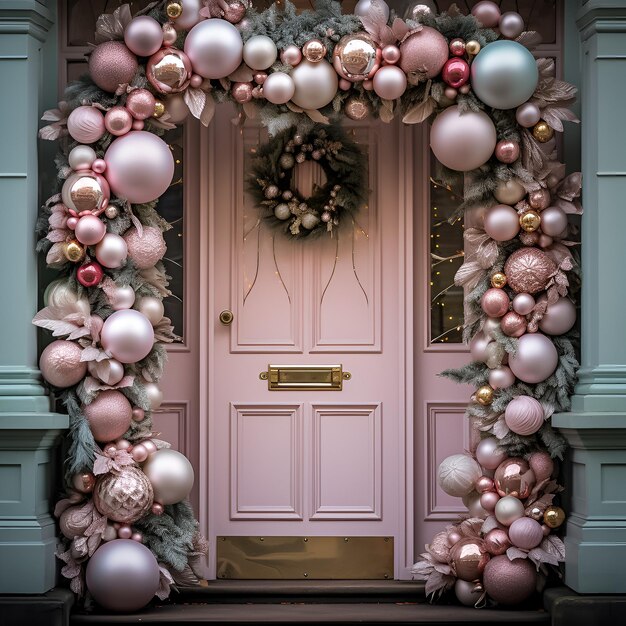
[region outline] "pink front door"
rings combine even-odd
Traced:
[[[369,156],[370,204],[338,236],[311,242],[292,242],[260,221],[259,212],[243,191],[251,152],[266,136],[259,126],[248,122],[242,132],[230,124],[227,111],[213,126],[214,179],[209,249],[213,252],[212,299],[207,320],[209,343],[213,346],[209,363],[209,530],[212,541],[217,536],[393,536],[396,549],[396,577],[405,565],[403,557],[407,532],[406,461],[406,385],[404,364],[407,350],[404,272],[406,261],[401,155],[398,143],[398,127],[375,123],[354,126],[355,137]],[[340,364],[352,375],[340,391],[269,391],[267,383],[258,377],[270,364],[300,365]],[[298,183],[309,188],[316,171],[302,169]],[[235,318],[230,326],[220,323],[219,314],[229,309]]]

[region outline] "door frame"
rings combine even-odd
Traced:
[[[414,397],[413,366],[414,360],[413,299],[414,157],[417,142],[424,141],[421,132],[414,127],[399,127],[401,121],[397,119],[387,132],[395,132],[397,139],[398,162],[400,174],[398,236],[399,301],[397,311],[399,328],[404,328],[404,342],[400,342],[398,353],[400,371],[403,375],[404,393],[399,395],[399,413],[405,417],[399,421],[398,437],[398,449],[404,451],[404,459],[400,454],[398,475],[401,479],[398,518],[404,528],[394,547],[395,579],[411,579],[410,569],[414,561],[413,541],[414,533]],[[200,452],[198,462],[199,509],[200,531],[209,538],[209,552],[207,556],[208,578],[214,580],[216,572],[216,542],[211,541],[215,509],[213,498],[218,472],[212,472],[210,460],[213,456],[214,426],[211,405],[213,390],[212,373],[215,359],[213,336],[217,322],[214,318],[215,300],[212,282],[215,264],[212,242],[216,204],[214,191],[215,173],[213,165],[216,161],[215,123],[206,128],[201,128],[199,142],[199,158],[190,176],[197,176],[200,181],[199,196],[197,202],[200,244],[199,249],[198,287],[199,293],[199,381],[200,403],[199,434]],[[232,185],[233,179],[220,183]]]

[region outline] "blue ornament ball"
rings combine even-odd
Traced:
[[[479,99],[492,108],[503,110],[511,109],[519,106],[528,100],[535,91],[539,76],[535,58],[524,46],[514,41],[499,40],[484,47],[475,58],[471,66],[471,83],[473,91]]]

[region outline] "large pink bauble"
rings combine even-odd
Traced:
[[[489,209],[485,215],[484,220],[484,228],[487,235],[496,241],[502,242],[510,240],[517,236],[520,229],[519,216],[517,212],[510,206],[502,204],[498,204]]]
[[[143,471],[152,484],[155,501],[164,505],[177,503],[187,498],[194,484],[194,470],[188,459],[182,454],[174,450],[163,448],[151,455],[143,466]]]
[[[487,565],[483,573],[483,586],[488,595],[497,602],[504,605],[512,605],[519,604],[530,598],[536,589],[537,573],[534,564],[527,559],[516,559],[512,561],[504,554],[492,558]]]
[[[501,324],[501,328],[503,333],[508,336],[517,338],[522,336],[526,332],[527,326],[526,318],[513,311],[509,311],[502,317]]]
[[[539,451],[531,454],[528,460],[529,466],[533,471],[538,482],[550,478],[554,470],[554,462],[548,453],[543,451]]]
[[[163,32],[160,24],[153,18],[146,15],[133,18],[126,27],[124,33],[124,41],[129,50],[138,56],[143,57],[149,57],[161,48],[163,41]]]
[[[291,77],[295,86],[295,91],[292,100],[296,105],[305,109],[319,109],[329,104],[335,96],[337,91],[339,78],[332,65],[323,59],[318,62],[312,62],[305,59],[292,70]]]
[[[401,56],[399,64],[405,74],[415,73],[421,81],[435,77],[440,73],[449,56],[448,42],[440,32],[432,27],[424,26],[421,30],[409,36],[400,46]]]
[[[501,13],[499,6],[496,3],[489,0],[482,0],[472,7],[472,15],[486,28],[493,28],[497,27],[500,19]]]
[[[479,538],[466,537],[462,539],[451,548],[450,553],[453,569],[460,580],[473,581],[479,579],[487,564],[490,559],[485,547],[484,541]]]
[[[486,315],[490,317],[503,317],[508,310],[510,302],[507,294],[503,289],[489,288],[483,295],[481,299],[481,306]]]
[[[386,100],[394,100],[402,96],[406,89],[407,85],[407,81],[406,74],[398,67],[394,65],[388,65],[379,69],[375,74],[373,80],[373,87],[376,94],[380,97]]]
[[[505,389],[511,386],[515,383],[515,376],[509,367],[505,365],[493,369],[489,371],[489,385],[494,389]]]
[[[83,407],[83,412],[88,422],[95,440],[101,442],[111,441],[119,438],[128,430],[132,417],[132,407],[126,397],[120,392],[116,390],[106,390],[100,392],[90,404]]]
[[[75,385],[83,379],[87,372],[87,363],[81,361],[82,348],[76,343],[72,341],[62,340],[55,340],[43,350],[39,362],[39,367],[45,380],[55,387],[66,388]]]
[[[106,319],[101,332],[101,343],[104,349],[120,362],[125,364],[136,363],[146,357],[152,349],[154,342],[154,330],[149,320],[140,312],[130,309],[125,309],[113,313]]]
[[[137,58],[122,41],[107,41],[96,46],[89,58],[89,73],[95,84],[103,90],[114,94],[119,86],[130,83],[135,75],[138,68]]]
[[[509,528],[509,537],[513,545],[522,549],[530,550],[538,546],[543,539],[543,531],[540,523],[529,517],[523,517],[514,521]]]
[[[504,526],[510,526],[515,520],[524,516],[524,506],[520,499],[511,495],[509,496],[505,496],[500,498],[495,507],[494,512],[497,521]]]
[[[125,105],[135,119],[140,120],[144,120],[153,116],[156,100],[153,94],[146,89],[137,89],[129,93]]]
[[[291,77],[287,74],[283,72],[270,73],[263,84],[263,95],[268,101],[274,104],[284,104],[292,98],[295,92],[295,85]]]
[[[79,106],[70,113],[67,122],[67,128],[71,137],[82,144],[89,144],[94,143],[100,139],[105,133],[104,117],[102,112],[98,109],[91,106]]]
[[[129,258],[133,261],[136,267],[140,269],[146,269],[155,265],[165,254],[167,247],[160,229],[155,227],[143,227],[143,231],[141,235],[134,226],[123,235],[127,245]]]
[[[488,437],[481,440],[478,444],[476,450],[476,457],[479,464],[484,468],[488,470],[494,470],[508,457],[505,451],[498,449],[499,441],[494,437]]]
[[[494,474],[494,484],[497,492],[501,497],[512,496],[523,500],[529,496],[536,482],[536,478],[527,461],[522,458],[512,457],[505,460],[499,465]]]
[[[107,180],[113,192],[117,197],[125,199],[132,203],[138,204],[153,201],[162,195],[168,188],[172,180],[175,165],[171,151],[165,142],[153,133],[144,131],[132,131],[113,141],[105,153],[106,171]]]
[[[544,422],[545,418],[543,407],[536,399],[529,396],[522,395],[516,397],[510,401],[505,410],[505,421],[510,430],[522,436],[528,436],[535,433],[540,429]]]
[[[84,215],[79,219],[75,229],[75,235],[77,240],[81,243],[88,246],[94,245],[100,242],[106,234],[106,227],[104,223],[100,218],[93,215]]]
[[[511,547],[511,542],[506,530],[499,528],[494,528],[487,533],[484,539],[486,550],[493,556],[498,556],[504,554],[509,547]]]
[[[559,207],[552,206],[545,209],[541,214],[541,229],[544,234],[553,237],[558,237],[564,232],[568,224],[567,214]]]
[[[542,382],[553,374],[558,364],[558,352],[550,339],[541,333],[524,334],[519,340],[516,353],[509,358],[509,366],[517,378],[524,382],[533,384]]]
[[[476,169],[488,161],[493,153],[497,139],[495,126],[487,114],[481,111],[477,112],[469,111],[461,114],[458,106],[454,105],[447,108],[435,118],[431,128],[430,139],[431,148],[436,157],[442,164],[451,169],[464,172]]]
[[[566,333],[573,327],[576,322],[576,308],[572,301],[566,297],[561,297],[553,304],[549,306],[539,324],[540,330],[549,335],[560,335]]]
[[[534,294],[545,289],[549,280],[557,272],[557,265],[546,253],[539,249],[530,247],[524,247],[518,249],[509,256],[504,267],[504,272],[507,277],[507,284],[516,292]]]
[[[512,305],[514,311],[521,315],[526,315],[530,314],[533,310],[536,303],[534,298],[530,294],[524,293],[520,293],[514,297]]]
[[[457,497],[462,497],[473,491],[475,483],[483,474],[479,465],[469,454],[455,454],[444,459],[439,466],[437,476],[438,483],[442,490],[449,495]]]
[[[185,40],[184,49],[192,64],[194,72],[206,78],[214,79],[225,78],[236,70],[242,62],[243,56],[243,43],[239,32],[236,27],[224,20],[218,19],[208,19],[196,24],[189,32]]]
[[[110,269],[116,269],[120,267],[125,263],[127,256],[127,248],[126,243],[122,237],[114,233],[107,233],[100,242],[96,245],[96,258],[101,265]]]

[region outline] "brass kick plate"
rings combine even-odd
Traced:
[[[217,579],[250,579],[323,580],[394,579],[394,542],[392,537],[335,537],[219,536],[217,540]]]
[[[308,390],[329,391],[333,390],[342,391],[343,381],[351,379],[351,373],[343,371],[342,365],[314,365],[310,366],[294,365],[273,365],[269,364],[268,370],[260,373],[259,378],[268,381],[268,390],[273,391],[298,391]]]

